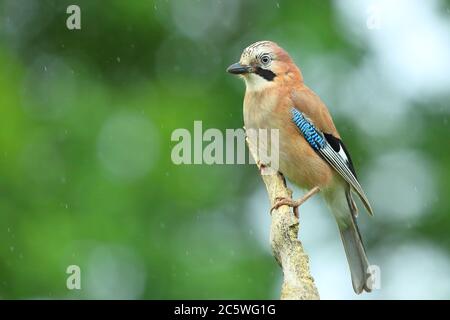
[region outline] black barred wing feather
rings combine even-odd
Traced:
[[[358,194],[369,213],[373,216],[373,212],[369,202],[361,186],[356,177],[356,174],[349,153],[341,140],[329,134],[320,132],[301,112],[294,108],[292,108],[292,119],[306,140],[314,150],[324,158],[350,185],[354,191]]]

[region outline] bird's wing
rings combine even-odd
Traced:
[[[370,215],[374,215],[369,202],[359,182],[358,182],[351,158],[345,146],[341,140],[330,133],[326,133],[321,131],[314,125],[312,121],[296,108],[291,108],[291,119],[297,127],[302,135],[313,149],[324,159],[349,183],[352,188],[359,196],[364,204]]]

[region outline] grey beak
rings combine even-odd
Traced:
[[[227,68],[227,72],[233,74],[245,74],[249,72],[250,72],[251,68],[250,67],[245,65],[241,65],[240,63],[234,63]]]

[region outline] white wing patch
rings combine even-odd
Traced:
[[[349,161],[347,156],[345,153],[344,149],[340,144],[340,148],[338,152],[335,151],[327,141],[324,147],[318,150],[318,153],[322,155],[327,162],[350,184],[354,191],[358,194],[365,206],[370,215],[374,214],[366,196],[360,184],[353,173],[349,165]]]
[[[339,146],[340,148],[338,153],[341,157],[342,158],[348,163],[349,163],[349,161],[347,155],[344,150],[341,144]]]

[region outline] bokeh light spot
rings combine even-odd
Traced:
[[[156,163],[159,152],[159,142],[154,128],[150,121],[141,115],[133,113],[118,113],[106,120],[102,128],[98,137],[98,156],[102,165],[112,177],[125,181],[134,180],[143,177]]]

